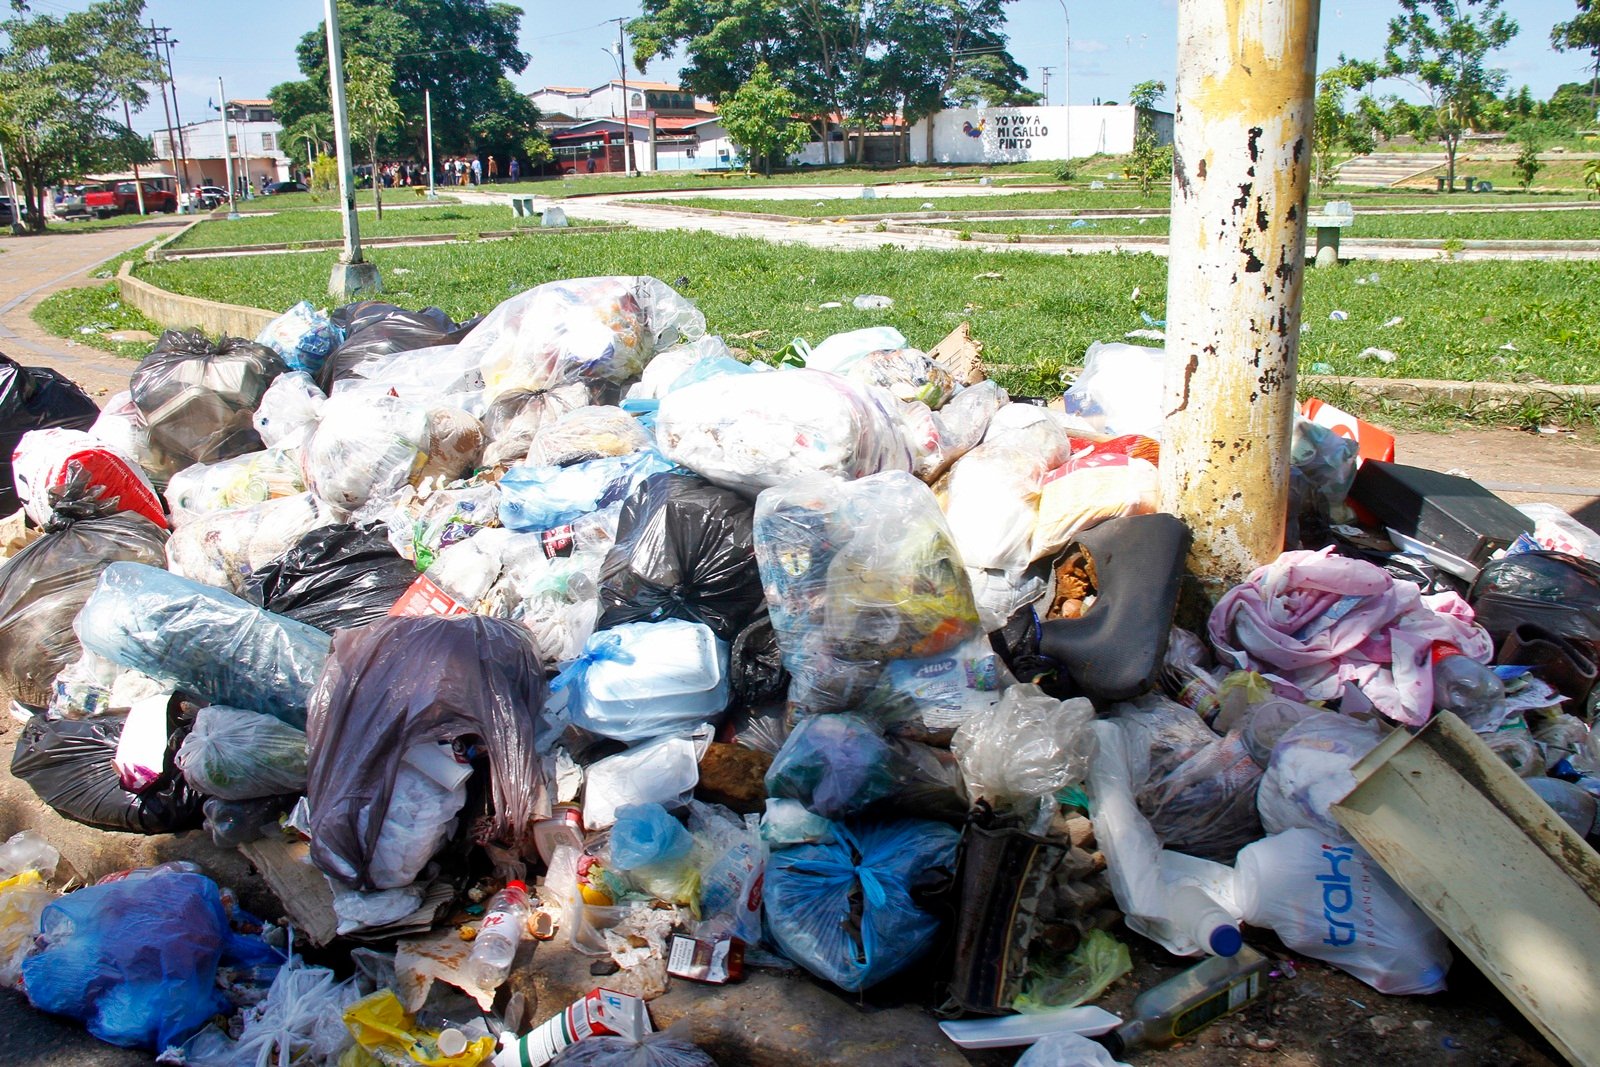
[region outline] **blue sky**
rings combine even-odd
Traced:
[[[190,122],[204,117],[220,73],[231,98],[262,98],[274,84],[299,77],[293,49],[301,35],[319,24],[324,4],[316,0],[149,0],[146,12],[178,39],[173,58],[182,116]],[[1173,83],[1177,0],[1133,0],[1120,4],[1067,0],[1071,21],[1070,86],[1073,103],[1090,103],[1094,98],[1123,100],[1131,84],[1151,78]],[[615,28],[603,19],[638,14],[637,3],[601,0],[592,8],[562,0],[525,0],[521,42],[533,62],[515,81],[526,90],[545,84],[595,85],[614,75],[615,67],[603,51],[615,38]],[[1522,31],[1494,62],[1508,71],[1511,85],[1528,84],[1536,96],[1545,97],[1564,81],[1583,81],[1589,72],[1583,55],[1554,53],[1548,46],[1550,26],[1576,12],[1575,0],[1510,0],[1505,5],[1519,21]],[[1062,103],[1061,71],[1067,23],[1059,0],[1016,0],[1008,6],[1012,53],[1030,71],[1030,84],[1038,90],[1043,66],[1054,67],[1049,101]],[[1327,66],[1341,53],[1374,58],[1381,52],[1388,20],[1398,8],[1394,0],[1323,0],[1318,62]],[[83,9],[89,0],[28,0],[33,9],[44,14]],[[161,124],[159,96],[135,121],[135,127],[148,132]],[[652,62],[647,77],[675,81],[677,62]]]

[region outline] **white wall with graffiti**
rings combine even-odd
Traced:
[[[909,135],[912,162],[955,163],[991,163],[1078,158],[1098,153],[1119,154],[1131,151],[1136,130],[1136,108],[1130,105],[949,109],[914,124]],[[1171,143],[1173,135],[1173,115],[1165,111],[1148,111],[1159,143]]]

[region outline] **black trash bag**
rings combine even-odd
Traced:
[[[616,539],[600,573],[601,630],[623,623],[671,618],[706,624],[722,640],[731,642],[748,623],[764,597],[752,539],[753,505],[738,493],[715,486],[694,475],[663,473],[648,477],[628,498],[621,513]]]
[[[244,598],[276,613],[332,633],[336,629],[358,627],[385,617],[392,606],[417,578],[416,566],[396,553],[381,524],[360,527],[352,524],[337,524],[313,529],[284,554],[253,573],[245,585]]]
[[[0,566],[0,680],[13,699],[39,707],[49,703],[56,674],[80,657],[80,646],[73,628],[74,619],[95,589],[102,573],[112,562],[131,561],[164,568],[167,532],[134,512],[114,512],[115,502],[89,501],[54,500],[53,528]],[[71,520],[65,516],[86,513],[92,517]],[[93,518],[95,504],[108,513]]]
[[[532,848],[534,821],[550,815],[550,794],[535,747],[535,725],[547,694],[543,669],[528,633],[514,623],[470,614],[462,617],[395,617],[337,633],[308,715],[308,788],[313,860],[319,868],[358,890],[374,889],[369,870],[403,756],[414,744],[472,739],[488,754],[491,810],[486,832],[515,848]]]
[[[10,773],[29,784],[43,801],[63,817],[103,830],[149,834],[176,833],[202,826],[204,797],[189,787],[174,763],[175,753],[190,729],[184,713],[168,708],[171,732],[160,777],[142,793],[131,793],[122,788],[113,760],[125,721],[122,717],[81,720],[49,720],[37,714],[23,728],[13,756]]]
[[[330,354],[317,374],[317,384],[331,396],[334,383],[345,378],[362,376],[362,368],[385,362],[394,354],[458,343],[477,321],[459,325],[440,309],[432,307],[414,312],[382,301],[363,301],[337,309],[329,317],[346,331],[344,342]]]
[[[289,368],[271,348],[238,338],[224,338],[214,344],[199,330],[164,331],[150,355],[140,362],[130,378],[131,396],[147,425],[151,447],[161,465],[151,473],[163,484],[172,474],[196,463],[212,463],[264,448],[251,419],[270,383]]]
[[[1521,624],[1532,624],[1552,635],[1572,641],[1591,651],[1591,658],[1600,654],[1600,565],[1581,557],[1550,551],[1532,551],[1504,557],[1485,566],[1472,586],[1469,599],[1477,620],[1493,637],[1497,646]]]
[[[763,598],[752,621],[740,631],[732,643],[729,673],[733,707],[752,708],[784,703],[791,679],[783,663],[781,650]]]
[[[9,515],[22,506],[16,493],[12,471],[12,456],[23,435],[29,431],[48,428],[89,429],[99,416],[99,407],[78,385],[54,370],[41,367],[25,367],[0,353],[0,515]]]

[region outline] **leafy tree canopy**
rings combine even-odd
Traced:
[[[806,127],[794,119],[800,105],[798,97],[776,80],[765,63],[760,63],[752,75],[739,89],[723,98],[719,107],[719,120],[735,144],[744,149],[747,172],[753,162],[760,162],[764,170],[770,172],[770,163],[773,157],[783,158],[803,145],[809,137]]]

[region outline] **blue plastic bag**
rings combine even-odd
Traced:
[[[543,531],[563,525],[625,499],[635,486],[651,475],[673,469],[672,465],[652,449],[626,455],[596,459],[561,467],[526,464],[511,468],[498,483],[501,492],[500,519],[506,528],[516,531]]]
[[[305,727],[307,702],[328,656],[330,635],[308,625],[261,609],[223,591],[155,567],[118,562],[107,567],[73,625],[83,647],[118,664],[189,689],[211,702],[271,715],[301,730]]]
[[[282,357],[292,371],[305,371],[315,376],[331,352],[344,341],[344,331],[332,322],[328,315],[315,309],[309,300],[303,300],[264,327],[256,339],[256,343],[270,347]]]
[[[836,825],[832,842],[797,846],[772,852],[767,866],[764,901],[767,922],[779,949],[815,975],[854,993],[877,984],[911,965],[931,947],[940,920],[920,906],[917,898],[947,889],[953,881],[960,833],[948,825],[921,820]]]
[[[659,802],[624,806],[617,811],[617,820],[612,829],[610,858],[613,866],[621,870],[630,871],[676,862],[687,857],[694,846],[694,837]]]
[[[32,1006],[84,1022],[95,1037],[115,1045],[158,1052],[187,1040],[217,1014],[233,1009],[215,983],[219,965],[243,964],[254,980],[270,982],[282,958],[258,939],[233,934],[216,883],[204,875],[164,868],[136,872],[117,882],[86,887],[47,905],[40,919],[43,948],[22,962],[22,975]]]

